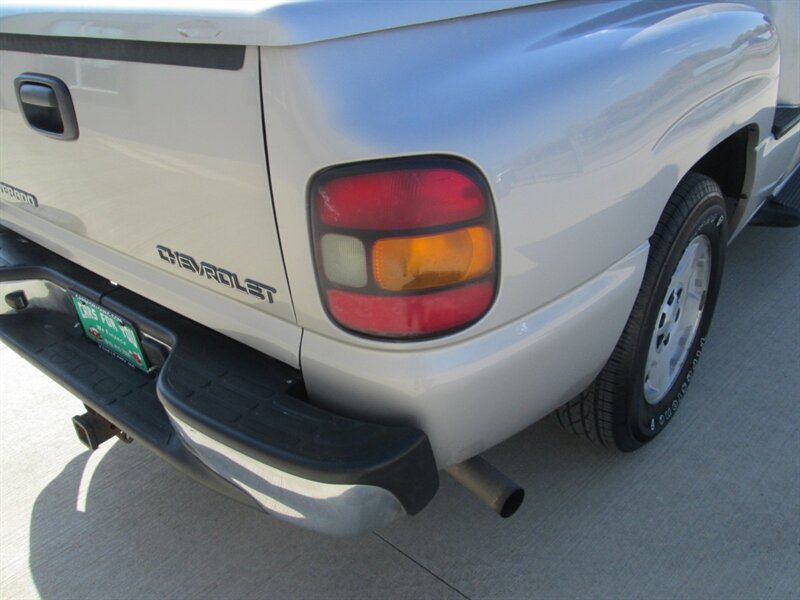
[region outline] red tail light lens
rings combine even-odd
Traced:
[[[312,230],[322,297],[331,317],[340,325],[352,331],[381,338],[420,338],[451,332],[469,325],[486,313],[494,298],[497,276],[496,227],[487,185],[478,172],[464,162],[453,159],[431,158],[427,159],[405,159],[353,165],[327,171],[316,177],[311,186]]]
[[[331,313],[338,322],[347,324],[349,328],[379,336],[392,337],[404,337],[424,335],[434,332],[451,330],[474,320],[476,314],[482,314],[490,304],[495,289],[491,282],[484,281],[443,292],[400,296],[373,296],[341,290],[329,290],[327,294]]]
[[[417,229],[471,220],[483,214],[486,209],[486,199],[484,193],[475,181],[461,172],[444,168],[431,168],[372,172],[331,179],[319,186],[316,191],[319,220],[327,226],[368,230],[386,230]]]

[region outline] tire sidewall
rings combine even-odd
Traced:
[[[635,348],[634,370],[632,374],[627,417],[626,437],[631,436],[624,445],[633,449],[642,445],[657,435],[673,418],[685,394],[703,350],[720,289],[727,238],[727,220],[724,200],[718,192],[709,192],[698,201],[681,227],[662,264],[653,290],[646,305],[644,321]],[[692,341],[684,364],[670,389],[656,405],[649,405],[644,395],[644,378],[648,354],[657,318],[660,314],[662,303],[675,270],[686,249],[693,240],[700,235],[708,236],[711,248],[711,271],[701,321]]]

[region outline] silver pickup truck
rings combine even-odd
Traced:
[[[721,282],[726,246],[749,222],[787,227],[800,221],[800,2],[458,0],[387,2],[350,1],[110,2],[33,0],[0,4],[0,333],[5,342],[81,399],[87,411],[73,420],[79,437],[91,450],[113,436],[143,444],[186,473],[222,493],[301,526],[333,534],[357,534],[425,508],[445,469],[505,517],[517,510],[524,492],[480,457],[480,453],[552,412],[567,429],[626,452],[649,442],[674,420],[705,343]]]

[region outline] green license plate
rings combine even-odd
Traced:
[[[87,337],[95,342],[103,349],[127,363],[145,372],[149,372],[149,368],[136,331],[131,323],[103,307],[77,294],[72,294],[72,300],[84,331]]]

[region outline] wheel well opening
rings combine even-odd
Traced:
[[[715,180],[720,187],[726,200],[727,213],[729,220],[733,220],[740,201],[746,198],[744,191],[747,174],[748,158],[751,136],[754,132],[753,127],[744,127],[719,143],[707,153],[692,167],[691,171],[705,175]]]

